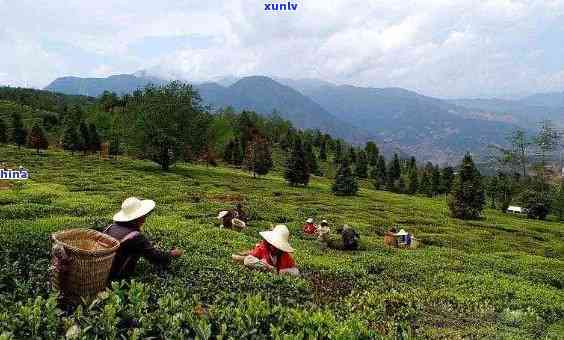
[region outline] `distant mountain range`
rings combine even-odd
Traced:
[[[405,154],[415,155],[419,160],[430,160],[437,163],[456,163],[467,150],[482,156],[489,144],[504,145],[508,134],[518,126],[530,129],[532,124],[547,118],[564,125],[564,93],[540,94],[516,100],[488,99],[462,99],[446,100],[425,96],[400,88],[372,88],[338,85],[318,79],[292,79],[252,76],[239,79],[228,77],[214,82],[194,83],[206,104],[216,108],[231,106],[237,110],[250,109],[265,115],[276,111],[283,117],[291,121],[299,128],[316,128],[353,143],[361,144],[369,140],[375,140],[387,154],[400,150]],[[86,78],[68,77],[58,78],[46,87],[47,90],[69,94],[96,96],[107,90],[120,94],[129,93],[150,83],[162,84],[168,81],[139,72],[133,75],[117,75],[104,78]]]
[[[516,100],[511,100],[494,98],[490,99],[460,99],[448,100],[450,103],[468,108],[474,112],[479,112],[483,117],[488,117],[493,120],[512,122],[524,127],[531,127],[543,120],[551,120],[560,126],[564,126],[564,93],[547,93],[545,94],[537,94]]]

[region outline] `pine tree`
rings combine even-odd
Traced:
[[[453,185],[453,187],[448,199],[448,205],[453,216],[453,217],[465,219],[474,219],[479,217],[484,207],[485,201],[485,197],[481,181],[481,176],[474,163],[470,154],[466,154],[463,160],[459,174],[455,178]]]
[[[318,148],[320,147],[323,140],[324,140],[324,136],[321,132],[320,130],[315,130],[313,141],[313,146],[317,147]]]
[[[416,158],[412,156],[410,159],[408,167],[408,170],[417,170],[417,167]]]
[[[241,141],[237,138],[235,138],[233,147],[232,152],[233,150],[232,157],[232,161],[234,165],[241,165],[243,162],[244,156]]]
[[[366,144],[365,150],[369,166],[376,166],[378,162],[379,156],[379,150],[377,146],[374,142],[370,141]]]
[[[6,144],[8,141],[8,135],[7,128],[6,124],[3,119],[0,119],[0,144]]]
[[[223,159],[225,162],[229,164],[233,164],[233,155],[234,141],[232,140],[230,140],[225,147],[224,152]]]
[[[398,193],[405,193],[406,191],[406,184],[404,179],[402,175],[397,181],[396,188]]]
[[[306,158],[311,173],[317,176],[321,176],[322,175],[320,169],[313,147],[313,145],[309,142],[305,142],[304,145],[304,150],[306,154]]]
[[[69,124],[65,129],[63,135],[62,144],[64,149],[67,150],[71,151],[72,155],[76,151],[80,150],[80,137],[75,127]]]
[[[88,127],[88,134],[89,140],[88,144],[88,149],[93,152],[97,152],[101,150],[101,144],[100,137],[96,128],[95,124],[91,123]]]
[[[407,193],[412,194],[414,194],[418,192],[418,184],[419,186],[417,170],[415,167],[415,169],[411,169],[409,172],[409,181],[407,189]]]
[[[357,161],[357,155],[356,151],[354,147],[350,147],[348,157],[348,161],[349,159],[350,164],[355,164]]]
[[[240,142],[243,150],[247,150],[247,143],[252,140],[256,128],[253,115],[257,115],[253,112],[243,110],[238,118],[238,131],[240,131]]]
[[[337,165],[338,164],[343,160],[343,155],[342,144],[340,140],[338,139],[336,140],[335,140],[333,144],[334,161]]]
[[[383,155],[380,155],[378,161],[377,165],[374,167],[371,173],[371,178],[373,179],[375,188],[378,190],[382,188],[386,183],[387,179],[387,174],[386,163],[385,159]]]
[[[109,155],[113,157],[116,157],[121,154],[120,139],[119,135],[114,133],[110,136],[109,147]]]
[[[431,179],[431,191],[433,196],[438,195],[440,191],[440,187],[441,181],[440,183],[441,178],[440,174],[440,170],[438,166],[436,166],[432,168]]]
[[[423,194],[429,197],[431,197],[432,196],[431,181],[429,174],[426,168],[422,172],[420,182],[418,186],[419,193]]]
[[[301,139],[298,137],[296,137],[289,156],[286,162],[284,176],[286,180],[289,184],[293,186],[298,185],[302,185],[307,186],[309,182],[310,172],[303,145]]]
[[[16,113],[12,114],[12,138],[14,143],[19,147],[25,145],[27,137],[27,132],[24,127],[23,124],[21,116],[19,113]]]
[[[394,181],[398,180],[400,178],[401,174],[401,168],[399,158],[397,154],[394,154],[394,158],[393,159],[390,163],[388,173],[388,177],[389,177]]]
[[[319,159],[323,161],[326,161],[327,159],[327,153],[326,149],[327,147],[327,143],[324,137],[323,137],[320,143],[319,150]]]
[[[334,183],[332,187],[332,191],[335,195],[342,196],[348,196],[355,195],[358,190],[358,184],[355,177],[353,175],[350,167],[348,162],[346,160],[342,162],[337,175]]]
[[[46,150],[48,147],[48,141],[45,135],[45,133],[42,127],[37,123],[32,127],[31,132],[29,138],[30,138],[29,143],[32,148],[36,149],[37,154],[40,154],[40,150]]]
[[[357,157],[357,161],[355,167],[355,176],[359,178],[363,178],[363,179],[368,177],[368,162],[367,157],[365,151],[360,151],[358,152]]]
[[[271,170],[273,166],[272,155],[271,149],[267,139],[260,135],[255,135],[252,140],[247,143],[247,148],[245,156],[245,164],[247,169],[252,172],[254,177],[257,175],[265,175]]]
[[[498,187],[498,176],[492,176],[487,182],[485,191],[486,195],[490,198],[491,204],[491,208],[496,209],[497,207]]]
[[[87,153],[89,149],[90,137],[89,130],[87,125],[83,120],[80,124],[79,129],[79,134],[80,138],[79,149],[81,152],[82,150],[85,155]]]
[[[452,185],[454,178],[454,168],[449,166],[442,169],[441,176],[441,187],[440,192],[444,194],[446,194],[450,193],[452,186]]]

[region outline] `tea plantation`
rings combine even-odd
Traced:
[[[32,179],[0,190],[0,338],[165,338],[169,339],[190,338],[273,338],[296,339],[313,338],[340,339],[365,338],[564,338],[564,225],[553,222],[541,222],[486,209],[483,220],[465,221],[449,218],[445,198],[430,199],[372,190],[370,183],[364,183],[357,197],[336,197],[330,193],[331,180],[315,177],[307,188],[290,188],[277,171],[260,179],[238,169],[179,164],[166,173],[150,162],[125,159],[102,161],[93,156],[83,156],[51,150],[40,157],[30,150],[0,146],[0,160],[27,167]],[[93,301],[88,301],[72,311],[57,307],[56,296],[49,290],[50,233],[69,228],[84,227],[102,229],[128,195],[154,199],[158,206],[143,229],[159,247],[166,249],[176,246],[185,249],[185,255],[176,261],[168,271],[160,271],[141,261],[134,281],[115,283]],[[230,254],[250,248],[259,241],[258,233],[275,223],[286,223],[291,231],[296,260],[303,275],[297,278],[247,270],[231,260]],[[353,253],[321,249],[316,241],[302,237],[301,226],[306,217],[325,218],[334,226],[346,223],[358,229],[362,239],[362,249]],[[241,233],[218,229],[216,213],[242,200],[251,217],[248,229]],[[415,250],[387,249],[383,244],[383,233],[391,226],[406,228],[422,241],[422,248]]]

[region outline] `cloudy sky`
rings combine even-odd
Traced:
[[[289,0],[299,6],[293,12],[269,12],[264,10],[264,0],[160,0],[112,1],[56,0],[0,0],[0,84],[36,87],[43,87],[57,77],[69,75],[98,77],[147,69],[162,76],[195,80],[206,80],[226,76],[265,75],[295,78],[319,78],[339,83],[376,87],[399,86],[440,97],[483,96],[499,96],[547,91],[564,91],[564,0],[524,1],[494,0],[414,0]]]

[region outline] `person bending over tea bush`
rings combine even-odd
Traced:
[[[247,215],[243,209],[242,204],[238,203],[234,209],[222,211],[218,214],[218,219],[220,223],[220,228],[235,229],[241,230],[246,228],[246,223],[248,219]]]
[[[154,200],[141,200],[132,196],[122,203],[122,209],[114,215],[113,219],[114,223],[107,227],[104,232],[120,241],[120,246],[113,261],[110,278],[115,280],[131,276],[140,257],[143,257],[152,263],[164,267],[168,266],[173,257],[178,257],[183,255],[183,251],[176,248],[168,252],[159,250],[140,232],[147,216],[151,213],[155,206]]]
[[[357,250],[359,246],[360,235],[357,233],[355,229],[351,228],[347,225],[345,224],[342,229],[341,233],[343,244],[343,249],[346,250]]]
[[[264,240],[256,245],[254,249],[245,256],[237,255],[233,255],[233,260],[242,261],[248,267],[278,273],[285,273],[293,275],[299,275],[299,271],[291,254],[294,250],[289,243],[289,229],[284,225],[276,225],[273,230],[265,231],[259,233]]]
[[[313,218],[308,218],[306,221],[306,222],[303,227],[303,233],[306,235],[315,235],[317,230],[317,226],[314,222]]]

